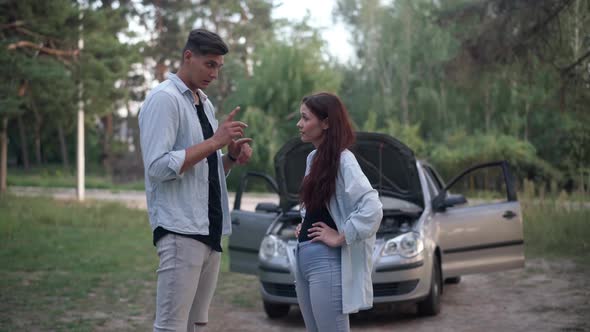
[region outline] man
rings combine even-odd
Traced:
[[[153,231],[153,241],[160,259],[157,280],[156,313],[153,331],[202,331],[208,320],[208,309],[216,286],[220,263],[221,247],[221,236],[231,232],[228,198],[225,176],[234,165],[247,163],[252,153],[249,143],[251,138],[243,138],[246,123],[233,120],[240,107],[235,108],[219,126],[212,103],[202,91],[217,78],[229,48],[216,33],[201,29],[191,31],[182,54],[182,62],[177,74],[171,74],[148,94],[139,114],[140,140],[145,170],[145,185],[150,223]],[[227,146],[227,154],[222,155],[220,149]]]

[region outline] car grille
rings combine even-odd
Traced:
[[[373,288],[374,296],[377,297],[388,296],[401,295],[409,293],[415,289],[419,281],[420,280],[411,280],[407,281],[390,283],[373,284]]]
[[[270,294],[272,295],[286,297],[291,297],[295,298],[296,297],[295,286],[294,284],[280,284],[263,282],[262,284],[265,291]]]
[[[375,297],[402,295],[409,293],[415,289],[419,281],[419,279],[392,283],[387,283],[373,284],[373,291]],[[271,295],[296,298],[295,285],[291,284],[280,284],[264,282],[262,284],[265,291]]]

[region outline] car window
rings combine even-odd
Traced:
[[[437,172],[436,172],[431,168],[427,166],[425,166],[425,168],[428,174],[430,175],[433,182],[436,186],[438,192],[440,192],[444,186],[442,179],[439,176]]]
[[[435,183],[431,176],[430,172],[425,166],[424,168],[424,173],[428,187],[430,193],[431,199],[437,196],[440,190],[440,189]]]
[[[280,202],[280,197],[269,184],[269,182],[264,178],[267,176],[258,173],[254,174],[248,173],[248,175],[242,178],[241,181],[238,192],[234,195],[229,195],[230,206],[235,207],[234,200],[239,197],[240,202],[239,209],[243,211],[269,212],[276,213]]]
[[[486,166],[488,167],[477,168],[463,175],[448,189],[455,194],[463,195],[467,200],[467,205],[472,206],[504,202],[508,200],[506,183],[503,169],[501,165]]]

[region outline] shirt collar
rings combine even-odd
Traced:
[[[170,81],[174,83],[181,93],[184,94],[188,92],[192,95],[191,91],[186,85],[176,74],[172,73],[168,73],[167,77]],[[197,92],[201,101],[204,102],[208,99],[207,95],[200,89],[198,89]]]

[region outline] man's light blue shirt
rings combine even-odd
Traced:
[[[208,176],[209,172],[207,158],[205,158],[192,167],[188,168],[181,175],[180,170],[185,160],[187,147],[204,142],[203,132],[198,117],[192,92],[177,75],[170,73],[167,80],[159,84],[149,93],[141,107],[139,115],[140,141],[145,171],[145,186],[149,218],[152,231],[159,226],[171,231],[183,234],[198,234],[207,235],[209,231],[208,208],[209,195]],[[231,227],[227,189],[221,151],[217,150],[217,155],[219,159],[218,168],[221,191],[221,205],[223,214],[222,235],[231,234]],[[197,90],[200,100],[203,104],[206,115],[214,131],[218,129],[218,122],[215,118],[215,109],[202,90]]]

